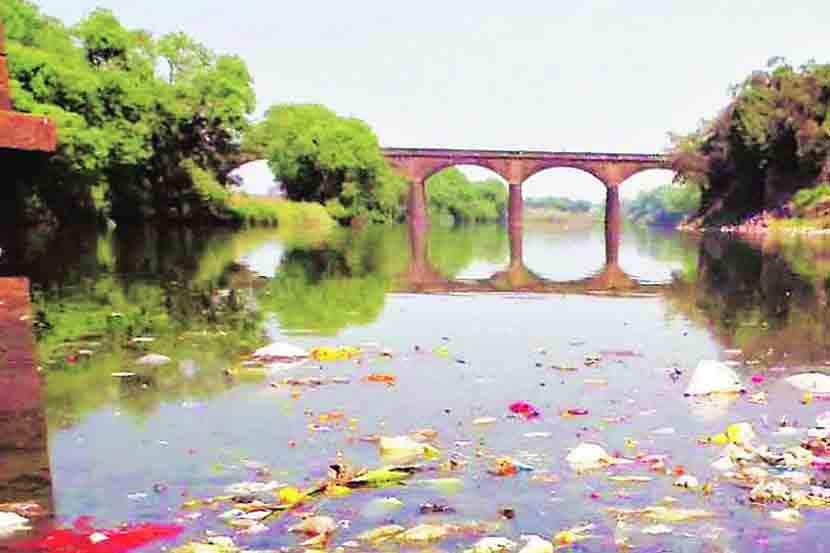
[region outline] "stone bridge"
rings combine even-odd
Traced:
[[[445,168],[461,165],[472,165],[490,169],[504,179],[509,184],[508,225],[515,227],[522,227],[522,183],[534,174],[549,168],[571,168],[585,171],[600,180],[606,186],[606,222],[619,227],[620,201],[618,187],[627,179],[637,173],[651,169],[673,169],[668,156],[657,154],[635,154],[613,153],[479,150],[464,149],[398,148],[384,148],[383,153],[388,161],[410,180],[409,207],[409,218],[419,224],[426,224],[426,199],[425,180]]]

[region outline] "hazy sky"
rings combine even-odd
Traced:
[[[667,133],[693,130],[701,118],[712,116],[728,100],[728,88],[774,56],[784,56],[797,65],[809,60],[830,61],[830,1],[688,0],[555,1],[433,0],[407,1],[354,0],[345,2],[313,0],[37,0],[45,12],[72,23],[97,6],[109,8],[129,27],[146,29],[156,34],[182,30],[217,52],[238,54],[246,60],[255,79],[260,111],[277,102],[316,102],[369,122],[385,146],[470,147],[585,151],[658,152],[668,145]],[[604,191],[593,177],[562,169],[546,171],[526,183],[533,196],[557,188],[574,197],[599,197]],[[647,173],[635,178],[623,191],[666,179],[666,175]]]

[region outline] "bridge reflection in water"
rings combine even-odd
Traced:
[[[411,260],[409,269],[399,277],[395,292],[436,294],[445,293],[502,293],[511,292],[563,294],[648,295],[655,295],[667,288],[667,284],[641,282],[624,271],[619,265],[620,231],[619,213],[607,214],[605,228],[605,261],[600,272],[583,279],[568,281],[553,281],[534,274],[525,264],[523,254],[523,228],[516,226],[508,226],[510,260],[505,268],[484,279],[451,279],[444,276],[430,264],[427,238],[428,228],[415,220],[409,221],[409,235]]]

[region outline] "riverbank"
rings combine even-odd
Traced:
[[[753,216],[738,224],[725,225],[703,226],[694,221],[677,225],[677,230],[685,232],[717,232],[733,234],[754,236],[772,234],[811,235],[825,235],[830,234],[830,217],[825,216],[819,217],[796,217],[788,216],[780,210],[766,210]]]
[[[551,229],[564,230],[572,230],[587,229],[593,227],[600,219],[594,214],[583,212],[575,213],[549,208],[533,208],[524,210],[523,219],[526,224],[530,224]]]

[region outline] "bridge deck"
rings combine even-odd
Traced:
[[[525,159],[529,160],[544,159],[552,159],[592,161],[645,162],[664,163],[668,162],[668,156],[661,154],[585,152],[564,152],[525,150],[456,149],[444,148],[383,148],[384,155],[391,157],[431,158],[438,157],[452,158],[457,157],[491,159]]]

